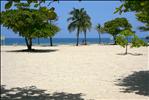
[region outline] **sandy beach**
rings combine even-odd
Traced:
[[[94,45],[83,46],[63,45],[55,46],[51,47],[47,46],[33,46],[34,49],[38,49],[38,51],[30,53],[28,52],[21,52],[17,50],[27,49],[26,46],[1,46],[1,83],[6,86],[11,88],[13,87],[36,86],[41,89],[45,89],[50,93],[56,92],[77,93],[82,93],[85,100],[148,100],[149,98],[148,96],[140,95],[133,93],[128,93],[120,92],[122,87],[122,86],[115,85],[119,83],[119,79],[122,79],[136,72],[143,71],[149,71],[148,47],[134,48],[129,48],[128,51],[130,54],[126,55],[122,55],[125,51],[125,49],[115,45],[100,45],[92,44]]]

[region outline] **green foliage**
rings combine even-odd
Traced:
[[[121,31],[121,32],[116,38],[116,43],[124,48],[126,47],[126,53],[124,54],[127,54],[127,47],[128,43],[129,43],[128,39],[131,35],[132,38],[130,42],[131,46],[131,48],[135,47],[139,48],[138,47],[142,46],[146,46],[147,45],[144,41],[140,39],[130,30],[125,30]]]
[[[131,29],[132,26],[131,25],[126,18],[116,18],[116,19],[109,21],[107,21],[104,25],[104,31],[112,35],[113,36],[118,34],[123,30],[127,29]]]
[[[9,1],[7,4],[6,2],[5,9],[8,9],[12,6],[13,2],[12,1]]]
[[[71,32],[77,30],[77,46],[78,44],[78,40],[80,32],[84,32],[85,40],[85,45],[86,43],[86,34],[87,30],[90,30],[92,23],[91,22],[91,18],[90,17],[84,9],[85,8],[77,9],[74,8],[70,13],[71,17],[68,18],[67,21],[70,22],[68,26],[68,30]]]
[[[119,12],[121,14],[123,12],[135,12],[136,14],[137,19],[145,24],[143,25],[145,26],[141,26],[139,29],[143,31],[149,31],[149,1],[147,0],[122,0],[122,5],[120,7],[116,8],[116,9],[115,13]]]
[[[84,9],[85,8],[77,9],[74,8],[70,13],[71,17],[67,19],[69,20],[67,21],[70,21],[70,23],[68,27],[68,30],[71,32],[77,30],[75,29],[79,29],[80,32],[84,32],[87,28],[89,30],[90,29],[92,24],[91,23],[91,19]]]
[[[99,24],[97,25],[96,26],[96,31],[99,33],[104,33],[104,28]]]
[[[132,38],[132,45],[131,46],[132,48],[135,47],[137,48],[143,46],[147,46],[147,42],[146,44],[143,40],[139,39],[137,36],[134,36],[133,40]]]
[[[124,48],[125,48],[125,47],[128,43],[128,42],[125,38],[124,36],[117,36],[116,39],[116,43]]]
[[[117,35],[122,31],[127,29],[128,30],[129,30],[133,27],[131,25],[126,18],[116,18],[113,20],[111,20],[104,23],[103,31],[108,33],[112,35],[114,39],[115,43],[117,41],[115,40]]]
[[[56,12],[48,13],[46,13],[52,10],[46,8],[46,10],[45,12],[41,10],[40,9],[45,9],[42,7],[39,9],[34,9],[30,9],[30,7],[28,3],[19,3],[14,6],[17,6],[17,9],[11,10],[7,10],[0,13],[1,17],[0,24],[1,24],[5,27],[12,29],[12,31],[13,31],[26,39],[27,46],[30,45],[30,49],[31,49],[32,41],[33,38],[48,38],[49,36],[53,36],[59,31],[60,31],[59,27],[58,27],[52,23],[47,22],[50,20],[49,15]]]
[[[149,13],[141,12],[143,13],[137,13],[136,15],[138,20],[142,22],[143,24],[144,22],[144,26],[140,26],[139,29],[143,31],[149,31]]]
[[[126,30],[128,29],[122,31],[121,30],[120,35],[127,37],[132,36],[135,34],[130,30]]]
[[[128,46],[128,37],[133,36],[134,36],[134,33],[130,30],[126,30],[128,29],[121,31],[119,35],[119,36],[116,37],[116,43],[124,48],[126,47],[127,44]]]
[[[45,3],[46,0],[24,0],[28,3],[27,4],[31,5],[29,4],[33,4],[34,6],[35,7],[39,7],[41,3]],[[10,9],[11,8],[13,4],[19,4],[23,1],[21,0],[6,0],[8,1],[5,6],[5,9]],[[49,6],[52,2],[58,2],[60,0],[51,0],[47,1],[48,3]]]
[[[21,9],[18,9],[14,10],[10,10],[3,12],[1,12],[1,24],[6,27],[11,28],[14,32],[19,33],[20,36],[26,37],[30,38],[43,37],[53,36],[55,31],[55,33],[59,31],[59,28],[57,26],[49,24],[48,22],[49,16],[48,17],[47,13],[42,12],[38,10],[32,9],[27,9],[23,10]]]

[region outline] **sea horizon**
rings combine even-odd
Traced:
[[[5,38],[4,42],[3,40],[2,43],[4,45],[26,45],[25,42],[24,38]],[[76,42],[76,38],[53,38],[53,43],[54,45],[63,44],[75,44]],[[42,45],[48,45],[49,43],[49,38],[39,38],[39,42],[37,38],[35,39],[33,39],[33,45],[39,44]],[[98,44],[99,42],[99,38],[87,38],[87,43],[90,44]],[[109,38],[101,38],[101,43],[106,44],[108,44],[113,43],[113,39]],[[83,43],[84,38],[80,38],[79,41],[81,43]],[[147,42],[145,38],[140,38],[143,40]],[[130,41],[130,38],[129,39]]]

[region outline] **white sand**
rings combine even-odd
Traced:
[[[51,93],[56,91],[60,92],[77,93],[83,93],[85,99],[106,100],[106,99],[111,100],[121,100],[119,99],[128,100],[141,100],[139,99],[145,100],[149,99],[147,96],[139,95],[132,93],[126,93],[120,92],[120,86],[114,84],[118,82],[117,79],[125,77],[131,74],[135,71],[149,70],[148,61],[149,63],[148,54],[148,47],[143,47],[136,49],[128,49],[128,52],[133,53],[140,53],[144,54],[139,56],[129,55],[117,55],[120,53],[124,53],[124,49],[118,46],[91,45],[87,46],[79,46],[79,47],[68,45],[60,45],[62,46],[49,47],[35,46],[32,48],[41,49],[45,49],[58,50],[53,52],[36,53],[20,52],[5,52],[12,50],[18,50],[25,49],[25,46],[2,46],[1,59],[1,66],[2,84],[6,85],[9,87],[15,87],[19,86],[20,87],[29,86],[33,85],[39,88],[48,90]]]

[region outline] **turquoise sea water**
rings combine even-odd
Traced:
[[[9,45],[25,45],[25,39],[23,38],[5,38],[5,41],[2,42],[2,44]],[[76,38],[53,38],[53,43],[54,45],[63,44],[76,44]],[[98,38],[87,38],[87,43],[90,44],[98,44],[99,42]],[[39,41],[41,45],[48,45],[49,43],[49,39],[40,38]],[[113,43],[113,40],[109,38],[102,38],[101,41],[101,43],[106,43],[104,44]],[[38,44],[38,39],[33,39],[33,43],[34,45]],[[79,44],[83,43],[83,40],[85,39],[81,38],[80,38],[79,42],[81,43]],[[146,41],[143,37],[142,39],[145,41]]]

